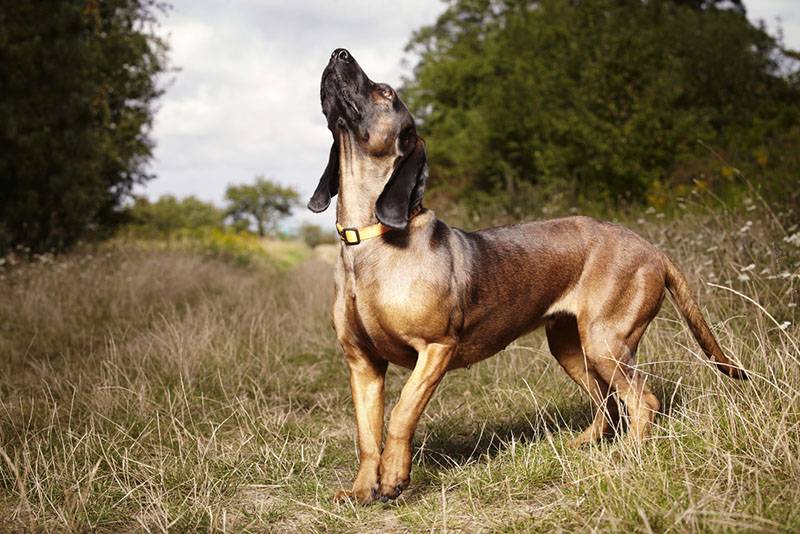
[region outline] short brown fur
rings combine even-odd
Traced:
[[[388,86],[372,83],[345,50],[337,49],[323,75],[323,106],[338,149],[338,160],[331,163],[308,207],[320,212],[338,191],[337,217],[342,226],[356,228],[380,222],[399,229],[353,246],[343,244],[336,268],[336,294],[333,315],[335,329],[350,369],[350,384],[355,407],[360,465],[352,490],[337,493],[337,498],[354,498],[361,502],[396,498],[409,483],[413,434],[424,408],[447,371],[467,366],[493,355],[518,337],[544,325],[549,348],[566,373],[588,393],[596,409],[594,421],[574,442],[578,444],[594,442],[611,433],[619,414],[618,399],[628,416],[629,439],[636,441],[646,438],[660,404],[635,368],[635,354],[643,332],[658,312],[667,288],[701,347],[723,373],[745,379],[745,372],[724,355],[694,300],[683,275],[666,255],[631,231],[620,226],[583,217],[531,222],[468,233],[447,226],[426,209],[410,220],[404,219],[421,200],[426,168],[409,168],[415,160],[424,162],[424,145],[413,131],[413,118]],[[413,369],[391,414],[384,440],[384,376],[389,362]],[[405,207],[387,203],[394,197],[409,204]],[[379,144],[370,134],[372,125],[380,135]]]

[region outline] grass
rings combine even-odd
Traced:
[[[591,421],[589,402],[550,357],[541,333],[526,336],[492,359],[447,376],[428,407],[416,435],[411,487],[398,502],[365,507],[333,504],[332,493],[351,484],[356,468],[353,419],[345,364],[337,349],[329,318],[333,282],[331,265],[310,259],[286,270],[237,263],[189,251],[116,242],[4,269],[0,288],[0,530],[299,531],[547,530],[686,531],[746,530],[773,532],[800,530],[800,331],[797,327],[800,235],[761,207],[741,214],[700,214],[669,221],[651,213],[629,225],[672,254],[687,273],[725,350],[751,370],[751,382],[737,383],[716,372],[705,360],[670,304],[666,304],[644,338],[638,361],[664,405],[653,439],[637,449],[618,439],[575,451],[566,442]],[[392,405],[408,372],[390,368],[387,401]]]

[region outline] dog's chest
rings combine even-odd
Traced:
[[[359,325],[360,334],[369,337],[369,344],[375,347],[383,358],[405,366],[409,353],[414,353],[428,343],[446,336],[450,325],[449,294],[446,282],[420,265],[394,264],[388,262],[376,269],[359,272],[342,280],[346,286],[342,294],[348,322]]]

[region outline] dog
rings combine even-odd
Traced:
[[[463,368],[495,354],[517,338],[543,325],[550,351],[567,374],[587,392],[596,410],[594,421],[573,443],[594,443],[613,431],[619,414],[618,399],[627,413],[629,439],[637,442],[645,438],[661,405],[634,366],[637,347],[645,329],[658,313],[667,289],[703,351],[722,372],[734,378],[746,379],[745,371],[725,356],[696,304],[683,274],[667,256],[645,240],[621,226],[580,216],[466,232],[448,226],[421,205],[428,173],[424,143],[417,134],[414,119],[392,86],[372,82],[347,50],[339,48],[333,51],[321,81],[321,106],[333,138],[327,166],[307,207],[316,213],[325,210],[337,193],[337,229],[342,241],[335,273],[334,328],[348,365],[357,428],[359,467],[351,490],[336,493],[335,500],[353,498],[362,503],[397,498],[410,482],[413,434],[423,410],[447,371]],[[392,411],[384,440],[384,379],[389,362],[412,370]]]

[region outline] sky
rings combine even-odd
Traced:
[[[181,197],[192,195],[222,206],[227,185],[250,182],[258,175],[298,189],[304,204],[313,191],[325,165],[331,140],[319,103],[319,79],[333,48],[347,47],[372,80],[396,86],[409,71],[403,60],[413,59],[403,50],[414,30],[434,22],[446,5],[436,0],[371,1],[359,0],[171,0],[173,7],[161,19],[159,33],[169,41],[171,64],[176,70],[163,78],[166,91],[159,104],[152,133],[156,147],[150,171],[157,177],[136,191],[153,199],[166,193]],[[787,46],[800,50],[800,0],[745,0],[750,20],[763,20],[774,34],[779,19]],[[335,216],[333,206],[320,215],[299,207],[289,225],[304,221],[332,227]]]
[[[373,80],[398,85],[405,70],[401,66],[405,46],[413,30],[435,21],[444,6],[438,1],[414,0],[398,2],[355,1],[266,1],[172,0],[173,7],[163,19],[160,33],[169,39],[171,63],[180,70],[167,77],[171,82],[161,100],[152,134],[157,146],[151,170],[158,177],[139,190],[151,198],[168,193],[181,197],[189,194],[222,205],[227,184],[251,182],[257,174],[295,188],[301,193],[304,207],[324,169],[332,139],[321,111],[319,96],[320,77],[333,49],[343,46],[350,51]],[[333,226],[335,209],[315,215],[303,207],[296,210],[295,219]]]

